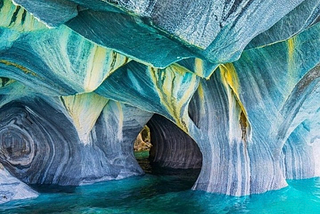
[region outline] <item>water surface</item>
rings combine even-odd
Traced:
[[[86,186],[76,187],[36,187],[42,193],[37,199],[14,201],[0,205],[0,213],[140,213],[181,213],[185,214],[192,213],[269,213],[287,213],[292,214],[299,213],[320,213],[320,179],[318,178],[295,181],[288,181],[289,185],[287,188],[262,194],[243,197],[233,197],[190,190],[197,175],[198,170],[155,170],[149,168],[151,174],[115,181],[104,182]]]

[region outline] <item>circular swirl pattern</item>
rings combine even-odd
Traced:
[[[11,174],[23,181],[30,184],[78,184],[74,175],[69,175],[69,169],[73,164],[70,158],[73,154],[75,149],[70,141],[72,138],[77,139],[76,134],[70,130],[66,131],[63,127],[73,127],[63,114],[57,111],[47,103],[39,99],[32,102],[18,102],[10,103],[1,108],[0,117],[0,161]]]
[[[27,97],[23,100],[17,101],[7,104],[0,109],[0,162],[12,175],[28,184],[43,184],[76,185],[96,182],[106,180],[118,179],[135,175],[139,175],[143,173],[135,160],[133,153],[133,142],[140,130],[141,126],[134,117],[138,110],[131,107],[122,106],[125,116],[122,117],[126,120],[117,125],[118,115],[124,113],[119,111],[119,105],[115,102],[109,102],[108,107],[98,119],[90,134],[90,144],[84,144],[80,139],[78,133],[68,112],[64,110],[63,103],[57,102],[50,102],[44,99]],[[146,122],[149,118],[149,113],[145,117]],[[138,115],[144,114],[139,111]]]
[[[35,155],[35,145],[32,138],[30,136],[26,131],[21,129],[14,124],[14,122],[9,123],[6,128],[0,131],[0,149],[1,147],[0,153],[3,158],[9,162],[14,165],[27,166],[32,162],[32,157],[36,156]]]
[[[194,140],[189,136],[181,130],[174,124],[170,121],[164,117],[159,115],[155,114],[147,124],[150,128],[152,145],[150,152],[150,160],[154,163],[162,167],[166,167],[180,169],[192,169],[201,168],[202,164],[202,154],[199,148]]]

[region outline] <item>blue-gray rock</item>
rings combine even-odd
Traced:
[[[175,124],[163,117],[155,114],[149,121],[146,125],[150,128],[150,132],[152,145],[150,152],[149,160],[154,164],[161,167],[171,168],[178,169],[200,169],[202,165],[202,155],[195,141],[188,135],[178,128]]]
[[[1,107],[0,126],[0,161],[11,174],[28,184],[46,184],[75,185],[91,183],[99,181],[124,178],[130,176],[144,174],[133,155],[133,143],[139,132],[152,115],[136,108],[115,102],[93,94],[58,98],[35,97],[25,97],[9,102]],[[2,100],[5,100],[5,95]]]
[[[161,128],[157,134],[168,133],[162,126],[169,121],[176,125],[174,133],[184,133],[188,142],[192,138],[198,147],[191,146],[195,150],[182,152],[175,140],[169,140],[184,154],[194,155],[197,147],[202,155],[201,171],[193,189],[238,196],[260,193],[285,187],[287,178],[299,179],[320,176],[319,140],[319,99],[320,27],[318,16],[319,2],[315,0],[267,1],[258,0],[236,1],[153,1],[149,0],[133,1],[117,0],[113,1],[85,0],[63,1],[41,1],[42,6],[34,5],[35,1],[20,1],[26,9],[14,5],[8,0],[1,0],[0,7],[0,161],[10,173],[28,183],[45,184],[76,185],[143,174],[133,155],[133,142],[141,129],[155,113],[167,118],[156,122],[155,128]],[[200,159],[195,157],[173,165],[196,165]],[[32,16],[30,11],[48,25],[51,21],[56,28],[50,29]],[[157,139],[158,148],[164,148],[166,137]],[[168,163],[172,155],[162,155],[163,163]],[[52,18],[55,13],[54,8],[59,8],[60,17]]]
[[[51,27],[56,27],[66,22],[77,15],[78,13],[77,8],[77,4],[74,3],[70,1],[60,0],[49,1],[43,0],[13,0],[14,4],[20,5],[27,10],[37,18],[39,19],[47,25]],[[17,7],[15,14],[17,14],[21,7]]]
[[[248,45],[246,49],[262,46],[286,40],[309,27],[314,23],[318,22],[319,13],[320,9],[320,0],[305,0],[298,6],[270,28],[270,29],[260,34],[253,39]]]
[[[15,200],[30,199],[38,197],[38,193],[16,178],[11,175],[6,171],[0,163],[0,204],[10,201]]]
[[[194,53],[182,45],[175,41],[171,40],[165,36],[159,31],[147,25],[144,20],[138,17],[128,15],[128,14],[109,12],[103,12],[91,10],[86,10],[79,13],[79,15],[75,18],[66,23],[69,27],[85,37],[93,41],[98,44],[115,50],[138,61],[160,68],[164,68],[175,62],[186,58],[195,57]]]

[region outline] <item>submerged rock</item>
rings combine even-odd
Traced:
[[[11,175],[8,171],[4,169],[2,165],[0,165],[0,204],[10,201],[14,200],[27,199],[36,198],[38,195],[38,193],[16,178]]]
[[[318,14],[320,4],[318,0],[265,1],[259,0],[235,1],[160,1],[154,0],[126,1],[122,0],[104,1],[99,0],[43,1],[39,5],[34,1],[15,0],[16,6],[9,0],[0,0],[0,161],[11,174],[27,183],[77,185],[144,174],[133,156],[133,142],[146,123],[153,125],[155,140],[160,162],[167,166],[186,168],[201,166],[201,171],[193,189],[238,196],[260,193],[285,187],[287,178],[296,179],[320,176],[319,115],[319,100],[320,26]],[[153,114],[162,115],[162,119],[150,119]]]

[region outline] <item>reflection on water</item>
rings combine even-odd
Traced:
[[[185,214],[192,213],[267,213],[288,213],[292,214],[299,213],[320,213],[320,179],[318,178],[295,181],[288,181],[289,187],[277,191],[273,191],[263,194],[244,197],[233,197],[190,190],[198,171],[186,170],[170,171],[162,169],[159,173],[151,174],[115,181],[104,182],[91,185],[73,188],[47,187],[38,187],[38,191],[44,192],[37,199],[17,201],[7,203],[0,206],[0,213],[140,213],[181,213]]]

